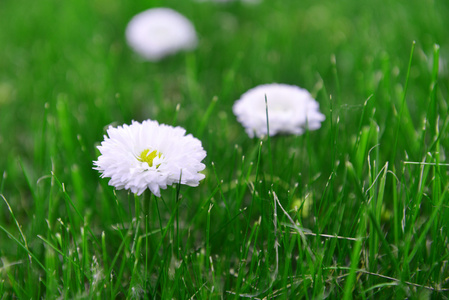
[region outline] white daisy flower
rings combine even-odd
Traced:
[[[144,58],[150,61],[157,61],[168,55],[170,55],[182,50],[191,50],[195,48],[197,44],[197,36],[193,25],[188,19],[179,13],[169,8],[153,8],[140,13],[133,17],[126,28],[126,38],[129,45],[139,54]]]
[[[325,120],[325,116],[319,111],[319,105],[312,97],[308,91],[297,86],[273,83],[258,86],[249,90],[242,95],[240,99],[235,102],[233,106],[233,111],[239,121],[245,128],[247,133],[251,138],[255,136],[261,137],[267,134],[266,110],[265,95],[267,100],[268,110],[269,131],[270,135],[275,135],[281,133],[300,135],[307,129],[314,130],[321,128],[321,122]]]
[[[160,197],[160,189],[165,189],[170,185],[178,182],[191,186],[197,186],[206,175],[198,173],[206,168],[201,161],[206,157],[206,153],[202,146],[201,142],[190,134],[186,135],[185,129],[162,124],[152,120],[146,120],[141,123],[133,121],[131,125],[125,125],[115,128],[110,126],[107,131],[108,136],[104,135],[104,140],[98,148],[101,153],[97,161],[94,161],[95,169],[101,172],[101,177],[110,177],[109,184],[117,189],[128,189],[139,196],[148,188],[155,195]]]

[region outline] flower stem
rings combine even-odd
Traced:
[[[137,223],[140,217],[140,197],[135,194],[134,193],[135,207],[135,222]]]
[[[182,171],[181,172],[179,182],[176,188],[176,206],[175,210],[176,216],[176,237],[175,235],[176,243],[176,257],[179,262],[180,257],[179,254],[180,241],[179,240],[179,214],[180,196],[181,183]]]

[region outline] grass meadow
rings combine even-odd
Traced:
[[[449,63],[449,2],[441,0],[332,1],[266,0],[259,4],[199,2],[189,0],[143,1],[103,0],[55,1],[1,0],[0,11],[0,299],[401,299],[449,299],[449,194],[448,132]],[[139,197],[127,191],[117,191],[92,167],[107,127],[149,119],[183,128],[200,140],[207,152],[205,178],[198,187],[174,186],[162,191],[160,199],[148,192]],[[232,104],[247,90],[257,85],[274,82],[298,85],[310,91],[326,118],[320,129],[299,136],[281,135],[250,139],[232,113]],[[127,46],[124,33],[128,21],[142,10],[161,6],[173,8],[191,20],[200,38],[195,51],[176,54],[156,63],[143,61]]]

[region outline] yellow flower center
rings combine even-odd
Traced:
[[[153,162],[154,158],[158,157],[160,158],[162,154],[163,153],[158,152],[155,150],[151,152],[150,151],[149,149],[144,149],[146,150],[143,150],[138,158],[139,161],[144,162],[145,162],[151,167],[153,166]],[[159,164],[155,167],[157,168],[161,165]]]

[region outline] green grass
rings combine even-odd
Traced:
[[[329,1],[264,1],[259,5],[200,3],[191,1],[38,1],[2,0],[0,4],[0,154],[0,299],[76,298],[83,299],[143,298],[148,299],[318,299],[322,298],[339,299],[447,299],[449,293],[448,240],[449,212],[448,117],[449,77],[449,4],[445,1]],[[115,191],[92,167],[107,126],[149,119],[180,126],[201,140],[207,152],[205,178],[198,187],[176,186],[166,189],[159,199],[147,192],[139,198],[125,191]],[[298,136],[276,136],[269,139],[249,139],[231,111],[232,104],[243,93],[256,85],[274,82],[294,84],[310,90],[326,117],[321,129]],[[177,54],[158,63],[142,62],[126,45],[123,32],[130,17],[145,9],[162,5],[172,7],[192,19],[201,41],[194,52]]]

